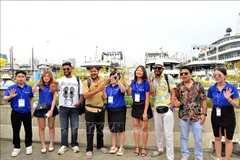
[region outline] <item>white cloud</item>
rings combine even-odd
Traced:
[[[39,2],[36,1],[32,2],[11,2],[3,1],[1,4],[1,53],[8,53],[11,45],[14,49],[14,55],[19,62],[26,63],[31,55],[31,48],[34,47],[35,54],[42,62],[46,57],[50,62],[52,61],[61,63],[61,59],[76,58],[78,65],[84,61],[84,56],[94,56],[95,50],[95,45],[99,46],[98,52],[120,50],[126,55],[128,65],[135,63],[143,64],[145,52],[156,51],[161,47],[172,55],[177,52],[191,54],[197,54],[190,49],[192,44],[209,44],[218,38],[223,36],[226,28],[231,26],[234,31],[237,24],[240,2],[220,2],[214,1],[210,2],[206,1],[197,2],[183,1],[177,2],[171,1],[167,2],[161,1],[134,1],[130,2],[126,1],[109,2],[105,1],[95,2],[97,1],[83,2],[79,1]]]

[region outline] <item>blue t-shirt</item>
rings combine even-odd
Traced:
[[[107,107],[110,108],[119,108],[125,106],[126,106],[125,99],[124,97],[125,93],[122,93],[118,85],[115,85],[114,87],[111,85],[110,85],[106,87],[107,103]],[[108,100],[109,96],[113,96],[113,103],[109,103]]]
[[[132,81],[131,85],[132,91],[132,96],[133,100],[135,100],[135,96],[136,92],[138,94],[140,94],[140,101],[145,100],[146,100],[146,92],[149,92],[150,91],[150,87],[149,82],[147,79],[144,83],[142,82],[139,84],[133,80]]]
[[[38,104],[44,104],[51,105],[52,103],[53,98],[53,94],[50,89],[50,85],[48,85],[44,83],[44,85],[43,83],[44,88],[42,91],[39,87],[39,99]],[[40,87],[39,83],[37,86]]]
[[[239,96],[238,91],[236,87],[236,86],[233,85],[228,83],[229,82],[226,82],[224,87],[221,92],[219,91],[217,87],[217,83],[212,86],[208,89],[208,95],[207,93],[208,98],[214,99],[213,100],[213,106],[224,107],[233,107],[224,96],[224,94],[223,93],[227,90],[225,89],[230,88],[232,89],[232,93],[233,93],[235,94],[231,95],[231,98],[238,98]]]
[[[10,96],[10,93],[9,93],[13,87],[16,91],[16,93],[17,95],[9,100],[11,107],[14,111],[21,113],[27,113],[31,111],[30,99],[33,98],[32,87],[26,84],[25,83],[23,88],[22,88],[17,84],[13,84],[15,85],[10,86],[6,91],[4,96]],[[24,99],[24,103],[25,105],[23,106],[19,106],[19,101],[20,99]]]

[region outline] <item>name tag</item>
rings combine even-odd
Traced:
[[[218,107],[216,109],[216,115],[217,117],[221,117],[221,109],[222,108]]]
[[[19,99],[18,102],[18,106],[21,107],[25,107],[25,100],[23,99]]]
[[[140,94],[139,93],[135,93],[135,102],[140,102]]]
[[[113,96],[108,96],[108,103],[112,104],[113,102]]]

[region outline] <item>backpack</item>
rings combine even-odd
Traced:
[[[168,86],[168,91],[170,94],[170,89],[169,85],[168,76],[167,74],[164,74],[164,76]]]
[[[86,103],[85,105],[86,98],[85,100],[84,95],[80,94],[82,95],[78,95],[80,96],[80,104],[79,111],[79,115],[81,115],[85,113],[85,107]],[[90,78],[87,79],[88,87],[88,89],[91,85],[91,81]],[[76,79],[77,77],[78,87],[78,94],[80,90],[79,83],[79,78],[77,75]]]

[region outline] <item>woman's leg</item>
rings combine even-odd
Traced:
[[[117,133],[112,133],[112,147],[116,147],[116,145]]]
[[[148,137],[148,120],[144,121],[142,121],[142,137],[143,141],[142,152],[144,154],[146,154],[146,148]]]
[[[45,118],[38,118],[39,132],[39,136],[41,141],[42,147],[42,148],[46,148],[45,141],[45,125],[46,123]]]
[[[125,132],[121,132],[120,134],[119,132],[120,140],[120,147],[119,148],[123,149],[124,147],[125,136]]]
[[[232,140],[227,139],[226,129],[225,131],[224,129],[225,141],[225,160],[230,160],[231,154],[232,156],[233,145]]]
[[[221,144],[222,135],[221,131],[221,127],[219,127],[219,137],[215,137],[215,149],[217,158],[221,158],[222,142]]]
[[[49,117],[48,119],[48,123],[50,138],[50,145],[48,146],[53,146],[54,144],[55,130],[55,117]]]
[[[135,152],[139,153],[139,145],[140,131],[140,120],[135,118],[133,118],[134,130],[134,137],[135,145],[136,149],[135,147]]]

